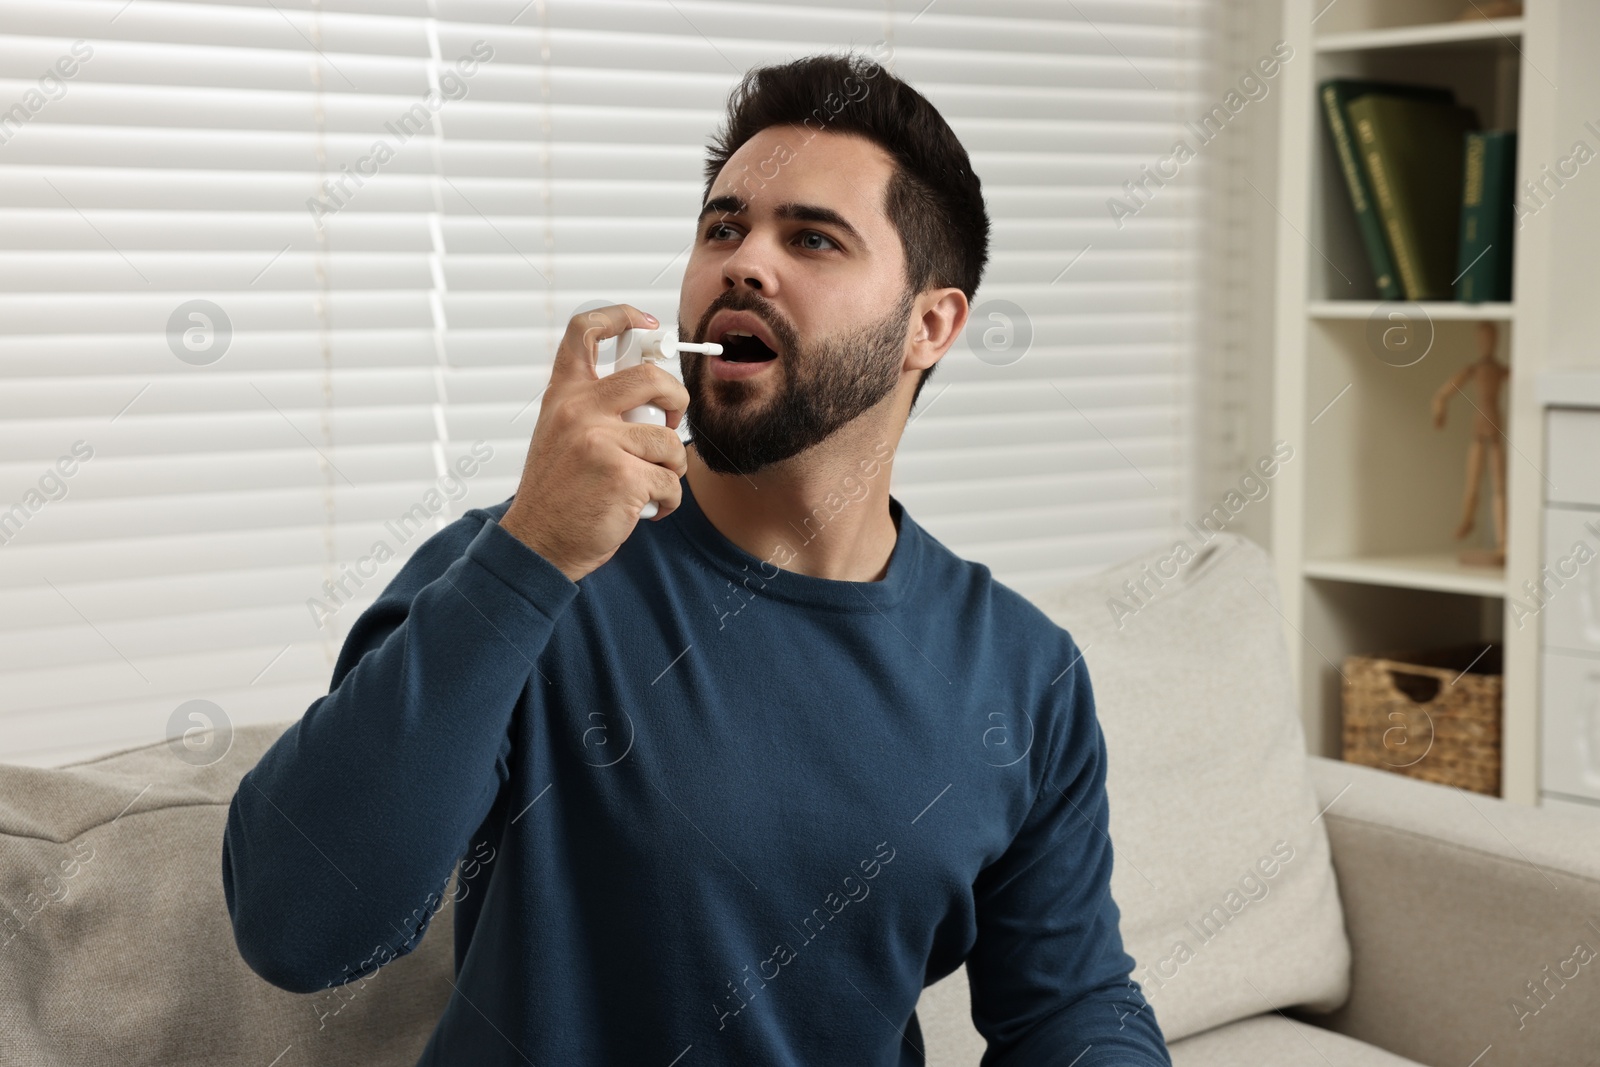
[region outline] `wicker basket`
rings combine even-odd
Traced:
[[[1501,761],[1501,647],[1474,645],[1385,658],[1352,656],[1345,659],[1343,697],[1343,760],[1494,796],[1499,796]]]

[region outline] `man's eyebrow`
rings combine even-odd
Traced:
[[[793,202],[786,202],[777,206],[774,213],[780,219],[815,222],[833,225],[854,240],[861,241],[861,234],[841,214],[833,209],[818,205]],[[709,199],[701,209],[697,221],[702,221],[709,215],[716,214],[724,217],[742,215],[747,211],[747,204],[740,196],[730,194]]]
[[[818,205],[789,202],[778,205],[775,211],[776,216],[783,219],[824,223],[835,226],[855,241],[862,241],[861,235],[840,213],[830,208]]]
[[[701,209],[697,218],[697,222],[705,219],[706,215],[719,214],[726,216],[743,214],[746,209],[746,205],[742,198],[736,195],[728,194],[713,198],[707,201]]]

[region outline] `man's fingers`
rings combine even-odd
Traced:
[[[654,520],[659,520],[677,509],[682,503],[682,493],[681,474],[676,474],[662,467],[656,467],[657,477],[656,488],[652,493],[652,500],[658,504],[658,510]]]
[[[596,391],[597,399],[603,413],[607,415],[617,415],[645,404],[653,405],[667,412],[682,412],[688,407],[689,396],[684,385],[669,372],[654,364],[645,363],[607,376]]]
[[[582,312],[569,319],[566,331],[558,350],[552,371],[552,382],[569,379],[592,381],[599,377],[596,369],[598,346],[601,341],[617,336],[626,329],[656,329],[660,324],[646,313],[630,305],[618,304]]]
[[[681,477],[687,474],[686,450],[676,432],[667,428],[645,424],[626,424],[620,443],[627,452],[647,462],[661,466],[675,477]]]

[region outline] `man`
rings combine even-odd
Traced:
[[[1170,1065],[1160,1028],[1134,981],[1111,894],[1105,751],[1085,666],[1070,636],[1020,596],[930,537],[889,493],[889,465],[922,381],[962,333],[987,255],[988,219],[967,155],[938,112],[910,87],[865,58],[815,57],[752,72],[730,99],[727,125],[709,152],[706,194],[677,312],[683,337],[723,344],[722,357],[685,355],[683,385],[650,364],[600,378],[593,367],[598,340],[658,322],[620,304],[571,321],[560,346],[516,496],[460,519],[425,543],[350,632],[330,688],[244,778],[231,804],[223,855],[225,893],[243,958],[273,984],[308,994],[365,974],[418,943],[456,867],[456,987],[422,1058],[422,1064],[919,1064],[925,1051],[914,1008],[922,988],[968,963],[974,1021],[990,1044],[986,1065]],[[668,428],[624,423],[620,414],[646,402],[670,411]],[[687,408],[692,448],[675,432]]]

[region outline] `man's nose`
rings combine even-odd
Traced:
[[[761,293],[768,297],[776,296],[778,281],[774,261],[776,251],[767,239],[748,234],[724,261],[723,270],[725,288],[736,289],[742,286]]]

